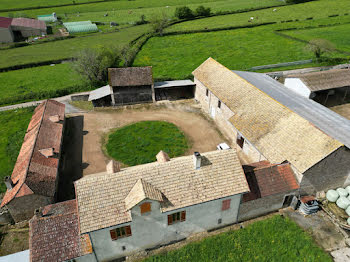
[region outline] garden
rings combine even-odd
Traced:
[[[143,262],[186,262],[184,261],[199,262],[235,262],[250,261],[265,262],[288,262],[307,261],[312,262],[316,261],[321,262],[332,261],[331,257],[315,244],[309,233],[305,232],[296,224],[288,218],[277,215],[265,220],[259,221],[251,224],[242,229],[227,232],[212,236],[197,242],[190,243],[180,249],[152,256],[143,260]]]
[[[161,149],[168,154],[170,158],[171,158],[183,155],[189,148],[187,139],[182,131],[175,125],[171,123],[163,121],[144,121],[129,125],[113,131],[108,135],[108,139],[105,146],[108,155],[126,165],[130,166],[148,163],[156,161],[156,156]]]

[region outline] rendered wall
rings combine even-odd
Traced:
[[[35,208],[36,209],[53,203],[53,198],[33,194],[31,195],[27,195],[22,197],[14,198],[10,203],[6,205],[11,215],[16,223],[25,220],[27,220],[33,217]]]
[[[183,239],[194,233],[201,232],[225,225],[237,222],[238,212],[241,198],[241,194],[200,204],[177,210],[173,212],[161,213],[159,203],[155,201],[149,201],[152,205],[152,211],[146,214],[141,215],[139,205],[146,201],[143,201],[132,209],[132,222],[125,224],[96,231],[90,233],[92,244],[97,256],[98,261],[107,261],[128,255],[134,252],[143,250]],[[110,235],[110,230],[122,226],[131,225],[132,236],[118,239],[112,242]],[[167,215],[178,212],[186,210],[186,221],[168,225]],[[222,211],[222,201],[226,199],[231,199],[230,209]],[[222,219],[221,225],[217,223],[219,219]]]
[[[0,28],[0,43],[9,43],[14,41],[14,37],[11,30],[9,29],[11,28]]]
[[[350,184],[350,150],[343,146],[334,152],[312,167],[305,172],[304,172],[301,184],[301,188],[303,193],[313,194],[318,191],[333,189],[341,186],[345,186]],[[310,184],[313,186],[312,188]]]
[[[284,84],[286,87],[303,96],[309,99],[311,92],[303,82],[298,78],[286,78]]]

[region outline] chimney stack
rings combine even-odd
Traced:
[[[6,176],[4,180],[6,186],[8,190],[11,190],[12,189],[14,185],[11,178],[8,176]]]
[[[43,216],[42,209],[43,208],[37,208],[39,209],[35,209],[34,212],[34,216],[37,217],[42,217]]]
[[[201,166],[201,156],[199,152],[194,152],[193,159],[194,163],[194,167],[195,169],[199,169]]]
[[[156,156],[157,162],[159,163],[163,163],[169,161],[170,161],[170,159],[167,153],[161,150]]]
[[[108,174],[112,174],[120,171],[120,163],[114,160],[111,160],[106,166],[106,170]]]

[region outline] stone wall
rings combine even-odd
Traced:
[[[140,213],[140,206],[144,201],[140,203],[131,210],[132,214],[132,222],[117,226],[99,230],[90,233],[91,238],[98,261],[107,261],[128,255],[138,251],[152,248],[183,239],[192,234],[227,225],[237,222],[238,212],[241,199],[241,194],[224,198],[180,209],[171,212],[161,213],[159,202],[146,200],[151,203],[151,207],[152,211],[142,215]],[[110,234],[110,230],[118,227],[131,225],[132,236],[122,238],[112,241]],[[186,210],[186,220],[168,225],[168,215],[178,212]],[[222,201],[226,199],[231,199],[230,209],[222,211]]]
[[[27,220],[33,217],[35,208],[36,209],[53,203],[53,198],[32,194],[33,195],[28,195],[21,197],[14,198],[10,203],[6,205],[12,217],[16,223],[25,220]]]

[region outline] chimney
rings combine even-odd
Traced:
[[[14,186],[14,185],[11,178],[8,176],[6,176],[4,180],[6,186],[8,190],[11,190]]]
[[[42,217],[43,216],[42,209],[43,208],[37,208],[39,209],[35,209],[34,212],[34,216],[37,217]]]
[[[170,161],[170,159],[167,153],[161,150],[156,156],[157,162],[159,163],[163,163],[169,161]]]
[[[199,169],[201,166],[201,156],[199,152],[194,152],[193,159],[194,163],[194,167],[195,169]]]
[[[120,163],[114,160],[111,160],[106,166],[106,170],[108,174],[112,174],[120,171]]]

